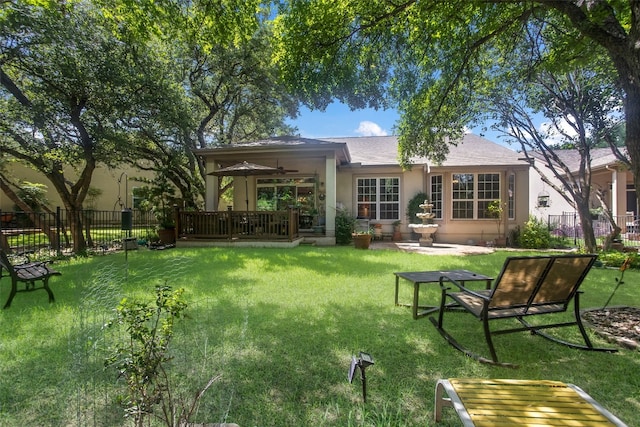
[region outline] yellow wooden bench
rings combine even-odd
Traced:
[[[443,407],[452,407],[456,410],[465,427],[495,426],[499,425],[536,426],[616,426],[620,427],[627,426],[622,421],[605,409],[590,396],[577,386],[556,381],[540,380],[490,379],[465,378],[467,379],[442,379],[437,382],[435,392],[435,422],[441,421]]]

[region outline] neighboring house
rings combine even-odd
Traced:
[[[612,211],[614,217],[620,218],[620,222],[628,222],[623,217],[637,217],[638,211],[636,193],[632,174],[614,155],[609,148],[597,148],[591,150],[591,162],[592,184],[593,190],[602,190],[605,199]],[[536,171],[531,167],[531,174],[530,204],[532,208],[532,214],[546,221],[550,215],[574,214],[575,210],[562,196],[543,182]],[[580,160],[580,155],[577,150],[555,150],[558,156],[573,173],[577,173]],[[552,174],[551,170],[543,165],[539,154],[533,156],[549,180],[560,186],[559,182]],[[600,207],[600,203],[592,192],[590,207],[596,209]]]
[[[335,221],[336,209],[345,208],[354,215],[382,225],[385,233],[390,233],[394,222],[401,221],[403,238],[411,237],[406,211],[408,201],[421,191],[427,193],[434,205],[435,221],[439,226],[436,236],[436,242],[461,243],[473,243],[498,237],[498,224],[488,215],[487,206],[492,200],[501,199],[505,206],[506,231],[525,223],[529,214],[529,164],[516,152],[473,134],[467,134],[457,146],[452,145],[446,161],[441,165],[435,165],[425,159],[414,159],[411,170],[402,170],[398,162],[398,142],[396,136],[310,139],[297,137],[285,137],[198,150],[198,154],[204,159],[208,173],[245,161],[266,166],[283,168],[284,174],[274,175],[235,177],[233,210],[278,210],[290,205],[297,205],[301,210],[300,228],[324,226],[325,244],[335,243]],[[218,210],[218,176],[208,175],[206,210],[213,211]]]
[[[93,173],[91,187],[100,190],[100,195],[93,200],[85,201],[85,207],[105,211],[118,211],[124,208],[132,208],[136,205],[135,189],[145,184],[131,179],[135,177],[153,178],[153,173],[138,170],[128,167],[112,169],[99,165]],[[38,171],[15,163],[11,168],[11,175],[22,181],[46,184],[47,188],[46,197],[50,208],[54,210],[58,207],[64,207],[57,192],[51,183]],[[0,190],[0,211],[14,211],[14,202],[7,197],[4,193]]]

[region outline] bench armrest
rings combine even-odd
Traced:
[[[487,301],[487,302],[491,300],[489,296],[477,292],[472,290],[465,287],[460,283],[453,279],[447,276],[441,276],[439,282],[440,286],[443,291],[451,289],[452,288],[445,286],[444,282],[452,283],[461,291],[467,293],[483,300]]]
[[[13,266],[14,270],[18,271],[19,270],[25,270],[36,267],[36,268],[41,267],[45,267],[43,268],[48,269],[48,264],[51,262],[46,261],[42,261],[40,262],[32,262],[16,265]]]

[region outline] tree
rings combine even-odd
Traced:
[[[154,115],[155,122],[140,122],[139,134],[148,144],[134,144],[131,157],[136,166],[141,169],[153,170],[166,176],[174,184],[189,207],[198,207],[198,201],[204,201],[206,171],[202,162],[198,161],[196,150],[216,145],[230,144],[235,142],[257,140],[275,135],[288,134],[292,130],[284,122],[285,117],[296,115],[297,103],[287,93],[278,78],[277,69],[271,64],[270,45],[270,35],[266,28],[261,28],[249,39],[236,46],[215,45],[208,48],[201,45],[184,45],[181,51],[184,56],[173,58],[174,62],[192,64],[185,72],[186,78],[183,84],[187,89],[188,118],[177,120],[163,120],[164,116]]]
[[[579,214],[586,252],[596,252],[596,243],[590,211],[590,202],[592,195],[591,170],[591,150],[600,141],[610,139],[607,135],[616,134],[616,114],[622,98],[609,90],[610,86],[603,84],[603,77],[592,71],[583,69],[559,76],[547,71],[541,72],[511,89],[504,87],[494,92],[490,107],[498,121],[495,127],[503,130],[508,137],[519,144],[524,155],[541,177],[543,181],[561,195]],[[580,155],[578,170],[573,170],[560,155],[558,146],[552,146],[548,141],[557,141],[558,145],[575,149]],[[548,122],[547,130],[543,132],[533,123],[532,114],[542,114]],[[550,171],[560,185],[549,179],[543,169]],[[609,211],[608,205],[603,204],[604,208]],[[534,159],[542,163],[541,168]],[[617,227],[613,221],[614,231]]]
[[[142,30],[142,37],[159,42],[174,68],[175,84],[186,89],[180,98],[159,101],[163,106],[157,113],[151,114],[130,124],[136,135],[144,144],[130,144],[128,159],[135,167],[160,173],[174,184],[187,207],[198,208],[205,198],[205,186],[206,170],[196,154],[196,149],[242,141],[255,140],[275,135],[288,134],[293,130],[284,123],[284,117],[297,115],[297,102],[287,93],[280,79],[277,67],[272,62],[272,30],[265,18],[270,13],[267,7],[261,8],[262,1],[246,1],[228,0],[213,2],[206,0],[197,0],[175,10],[171,1],[161,2],[158,9],[143,9],[117,17],[133,28],[146,28],[148,23],[152,23],[153,33]],[[180,114],[167,114],[180,108]],[[167,15],[166,10],[174,11]]]
[[[0,20],[0,147],[3,154],[9,155],[44,174],[57,192],[69,214],[75,253],[82,253],[86,245],[83,233],[81,209],[90,187],[92,175],[98,163],[113,165],[119,161],[120,146],[130,143],[126,121],[151,108],[154,94],[171,92],[165,81],[146,77],[156,75],[148,71],[159,67],[151,51],[143,46],[124,43],[112,30],[112,25],[90,2],[57,3],[16,1],[3,4]]]
[[[475,0],[453,0],[445,2],[395,2],[363,0],[326,2],[292,0],[283,9],[283,14],[276,19],[277,33],[281,34],[278,59],[292,91],[305,97],[307,104],[323,109],[333,98],[346,102],[354,108],[366,106],[378,108],[393,104],[399,107],[401,118],[398,126],[401,160],[407,166],[412,155],[424,155],[440,162],[447,154],[447,143],[458,140],[465,127],[485,119],[486,109],[481,96],[494,82],[495,75],[507,80],[510,76],[499,72],[513,52],[528,53],[517,48],[530,36],[544,38],[544,31],[553,26],[555,37],[544,39],[544,56],[534,52],[527,56],[531,68],[544,63],[549,71],[571,60],[579,59],[594,66],[603,58],[615,74],[615,83],[624,94],[625,140],[636,188],[640,188],[640,121],[636,120],[640,113],[640,53],[637,48],[640,31],[640,12],[636,1],[535,0],[531,1]]]

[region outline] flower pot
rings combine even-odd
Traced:
[[[507,241],[506,237],[499,237],[501,238],[496,238],[494,241],[495,246],[498,247],[506,247]]]
[[[354,244],[355,249],[368,249],[370,245],[372,237],[370,234],[358,234],[352,236]]]
[[[159,229],[158,232],[158,236],[161,242],[165,244],[174,244],[176,241],[175,233],[175,229]]]

